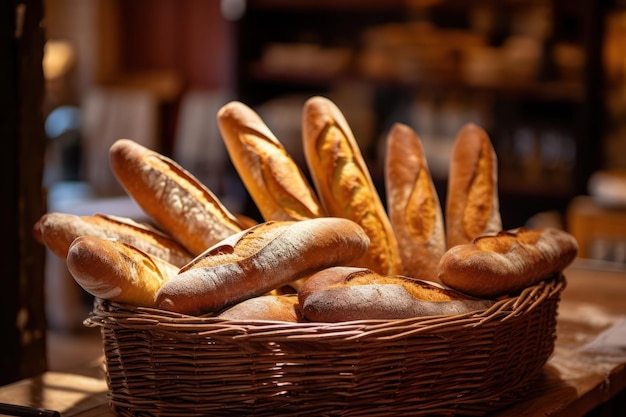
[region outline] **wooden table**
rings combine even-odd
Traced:
[[[560,303],[555,351],[525,399],[510,407],[492,414],[492,417],[527,417],[550,416],[571,417],[582,416],[620,395],[624,397],[626,387],[626,270],[614,270],[600,269],[586,262],[577,261],[565,273],[568,283]],[[107,406],[107,389],[101,360],[91,366],[68,373],[49,372],[39,376],[14,383],[0,388],[0,402],[57,410],[65,417],[111,417],[115,415]]]

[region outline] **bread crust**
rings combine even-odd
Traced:
[[[565,269],[577,257],[578,245],[574,237],[563,230],[548,227],[540,229],[531,229],[521,228],[510,231],[502,231],[495,235],[482,236],[475,239],[469,244],[458,245],[448,250],[441,259],[438,276],[441,282],[457,290],[476,297],[495,298],[516,293],[529,286],[551,277]]]
[[[387,148],[385,166],[387,205],[391,224],[397,240],[402,261],[404,275],[425,280],[436,281],[439,261],[446,249],[446,241],[442,209],[428,166],[421,140],[412,128],[404,124],[395,123],[387,136]]]
[[[366,268],[344,267],[334,267],[320,271],[309,278],[303,285],[298,295],[303,315],[308,321],[337,322],[357,320],[390,319],[401,319],[424,316],[458,314],[487,309],[494,301],[474,299],[432,282],[400,276],[383,276]]]
[[[316,195],[301,170],[279,141],[255,111],[241,102],[235,101],[226,104],[218,111],[217,118],[221,133],[232,162],[265,221],[276,220],[280,221],[301,220],[324,216],[324,212]]]
[[[293,222],[265,222],[220,242],[183,268],[176,277],[163,285],[157,296],[157,307],[188,314],[199,314],[218,311],[225,307],[253,297],[259,296],[326,267],[347,264],[362,256],[369,244],[369,238],[357,224],[347,219],[337,218],[317,218]]]
[[[94,296],[103,299],[139,306],[154,307],[156,293],[163,283],[175,276],[178,271],[177,267],[159,258],[149,255],[129,244],[92,236],[80,236],[72,243],[68,251],[67,262],[68,269],[75,280],[82,288]]]
[[[398,244],[388,217],[357,143],[349,126],[342,113],[333,102],[324,97],[314,96],[306,101],[303,110],[303,147],[307,164],[318,196],[328,215],[347,218],[359,224],[370,238],[371,242],[368,252],[357,264],[384,274],[399,274],[402,268]]]
[[[66,259],[70,245],[78,236],[91,236],[115,240],[132,245],[150,255],[158,257],[174,265],[181,267],[193,259],[192,255],[179,243],[162,232],[149,225],[140,223],[128,218],[97,213],[89,216],[81,216],[65,213],[53,212],[44,214],[40,219],[37,226],[43,242],[53,253],[62,259]]]
[[[499,199],[497,181],[497,158],[490,140],[485,130],[475,124],[469,123],[462,127],[457,136],[451,155],[446,205],[446,230],[447,248],[470,242],[476,237],[486,234],[493,234],[502,230],[502,224],[499,208]]]
[[[228,308],[219,314],[217,318],[234,321],[250,321],[265,320],[297,323],[303,320],[300,313],[297,295],[293,294],[291,295],[264,295],[245,300]]]
[[[128,139],[120,139],[111,146],[109,155],[111,167],[116,177],[127,192],[150,217],[164,230],[178,241],[193,255],[199,254],[215,243],[243,229],[236,218],[219,200],[216,196],[191,174],[171,159]]]

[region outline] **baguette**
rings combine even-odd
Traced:
[[[308,321],[335,322],[357,320],[386,319],[402,319],[423,316],[459,314],[477,310],[483,310],[491,306],[494,301],[474,299],[450,289],[432,282],[401,276],[383,276],[365,268],[345,267],[333,267],[320,271],[309,278],[303,285],[298,295],[303,315]]]
[[[462,127],[457,136],[451,155],[446,208],[446,229],[447,249],[456,245],[469,243],[476,237],[487,234],[493,234],[502,230],[502,223],[500,215],[497,182],[497,158],[487,133],[477,125],[469,123]]]
[[[89,293],[96,297],[117,302],[130,304],[135,306],[154,307],[155,296],[158,290],[166,281],[175,276],[178,271],[177,267],[159,258],[150,255],[128,244],[91,236],[80,236],[69,247],[67,259],[67,266],[70,273],[78,284]]]
[[[128,218],[97,213],[89,216],[80,216],[64,213],[54,212],[44,214],[37,223],[36,227],[39,231],[42,242],[56,255],[62,259],[66,259],[70,245],[78,236],[91,236],[116,240],[133,246],[149,254],[160,258],[176,266],[181,267],[191,261],[194,257],[176,241],[155,228],[146,224],[142,224]]]
[[[303,146],[305,157],[315,188],[327,214],[331,216],[342,217],[352,220],[361,226],[371,241],[369,249],[363,258],[357,261],[356,265],[366,267],[383,274],[399,274],[402,268],[398,245],[385,209],[373,182],[358,145],[349,126],[343,115],[334,103],[323,97],[316,96],[306,100],[303,111]]]
[[[217,242],[244,229],[235,216],[220,202],[216,196],[191,174],[174,161],[133,141],[126,139],[120,139],[111,146],[109,155],[111,167],[118,180],[128,193],[149,216],[164,230],[183,245],[192,255],[196,256]]]
[[[290,295],[265,295],[248,299],[228,308],[219,314],[217,318],[228,320],[241,320],[248,321],[265,320],[289,322],[296,323],[301,321],[301,314],[298,305],[298,298],[296,294]]]
[[[329,266],[348,264],[362,256],[369,244],[369,238],[357,224],[347,219],[322,217],[308,220],[279,222],[265,222],[230,237],[212,247],[181,269],[176,277],[164,284],[157,295],[157,307],[187,314],[199,314],[218,311],[225,307],[266,293]]]
[[[567,267],[577,257],[578,245],[574,237],[568,233],[559,229],[548,227],[540,229],[530,229],[522,228],[511,231],[502,231],[495,235],[478,237],[468,244],[458,245],[448,250],[443,256],[440,262],[438,276],[442,283],[457,290],[476,297],[493,298],[514,294],[527,287],[553,276]]]
[[[279,141],[262,120],[257,113],[241,102],[234,101],[227,104],[220,109],[217,116],[219,127],[232,162],[264,220],[268,221],[275,220],[279,221],[300,220],[324,216],[319,200],[298,166]]]
[[[385,169],[387,196],[387,205],[390,219],[399,247],[403,268],[403,275],[431,281],[436,281],[439,261],[446,249],[446,241],[442,211],[436,189],[433,183],[420,138],[409,126],[398,123],[393,126],[388,135]]]

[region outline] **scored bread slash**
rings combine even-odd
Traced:
[[[417,134],[407,125],[395,123],[387,136],[387,148],[385,166],[385,173],[387,196],[387,204],[390,220],[398,243],[403,266],[403,275],[436,282],[439,261],[446,249],[446,242],[442,209],[428,166],[421,140]]]
[[[65,213],[54,212],[44,214],[37,223],[36,227],[43,243],[56,255],[62,259],[66,259],[70,245],[78,236],[90,236],[111,239],[132,245],[149,254],[160,258],[174,265],[180,267],[191,261],[193,257],[189,252],[176,241],[167,235],[149,225],[140,223],[128,218],[97,213],[93,215],[81,216]]]
[[[307,164],[319,197],[328,215],[350,219],[360,225],[371,240],[370,248],[365,256],[357,262],[358,266],[363,266],[384,274],[399,274],[402,268],[398,245],[385,209],[364,160],[358,145],[348,124],[343,115],[334,103],[327,98],[316,96],[306,100],[303,111],[303,147]]]
[[[496,154],[486,131],[477,125],[470,123],[462,127],[457,136],[453,148],[450,163],[446,208],[446,236],[448,249],[456,245],[468,243],[478,236],[496,233],[502,230],[502,223],[500,214],[497,179],[498,171]]]
[[[137,306],[154,307],[155,299],[158,289],[167,281],[176,275],[178,271],[178,267],[156,257],[150,255],[129,244],[92,236],[81,236],[76,239],[69,248],[66,264],[70,273],[78,284],[85,290],[94,296],[103,299]]]
[[[284,221],[322,217],[324,213],[317,197],[300,169],[291,156],[255,111],[241,102],[233,101],[223,106],[219,111],[217,117],[220,130],[231,160],[265,221],[275,220]]]
[[[367,251],[369,239],[360,226],[348,219],[324,217],[300,221],[265,222],[224,240],[208,250],[179,271],[178,275],[164,284],[157,295],[156,303],[159,308],[187,314],[199,314],[218,311],[225,307],[266,293],[326,267],[347,264],[359,258]]]
[[[174,161],[129,139],[120,139],[111,146],[109,154],[111,168],[120,183],[127,192],[150,217],[164,230],[183,245],[193,256],[201,253],[216,242],[244,229],[237,219],[219,200],[215,195],[190,173]]]
[[[573,262],[578,252],[578,245],[576,239],[565,231],[550,227],[538,229],[521,228],[509,231],[502,231],[494,235],[487,235],[476,238],[470,243],[458,245],[448,250],[443,256],[440,262],[438,276],[442,283],[461,292],[477,297],[492,298],[514,294],[527,287],[549,278],[562,271]]]

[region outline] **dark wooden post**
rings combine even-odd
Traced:
[[[1,59],[0,72],[0,175],[3,183],[0,217],[3,246],[0,259],[2,270],[0,297],[0,333],[3,337],[0,358],[0,385],[44,372],[47,368],[46,351],[46,326],[44,296],[44,248],[34,240],[32,232],[34,222],[43,214],[45,201],[42,192],[42,179],[45,144],[42,109],[44,89],[42,62],[44,41],[42,0],[12,0],[0,2],[0,55]]]

